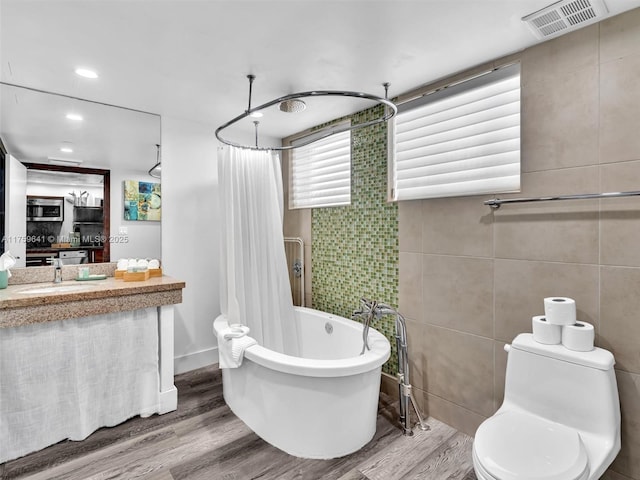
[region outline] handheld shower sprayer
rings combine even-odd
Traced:
[[[364,298],[360,299],[360,308],[352,313],[352,319],[361,318],[363,325],[363,346],[361,355],[370,349],[368,343],[368,331],[372,321],[377,320],[386,315],[395,315],[395,334],[398,363],[398,372],[397,376],[399,393],[399,415],[404,434],[408,436],[414,435],[410,420],[409,405],[411,404],[418,418],[417,426],[422,430],[429,430],[412,395],[412,388],[409,379],[409,361],[406,322],[403,316],[394,308],[386,304]]]
[[[363,346],[360,355],[364,354],[366,350],[370,350],[368,343],[368,331],[373,317],[379,318],[377,311],[378,305],[377,301],[372,301],[362,297],[361,302],[360,309],[353,312],[352,319],[361,318],[363,325]]]

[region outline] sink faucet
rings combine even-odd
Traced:
[[[53,283],[61,283],[62,281],[62,271],[61,267],[63,262],[59,259],[52,259],[52,261],[54,268],[54,276]]]

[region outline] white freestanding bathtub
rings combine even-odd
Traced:
[[[375,433],[382,364],[390,357],[390,343],[382,334],[370,327],[368,337],[369,350],[361,356],[363,326],[358,322],[304,307],[294,307],[298,326],[301,357],[285,355],[256,345],[247,348],[241,368],[222,369],[224,399],[231,410],[265,441],[292,455],[306,458],[327,459],[343,456],[356,451],[370,441]],[[215,333],[228,326],[228,320],[222,314],[214,322]]]

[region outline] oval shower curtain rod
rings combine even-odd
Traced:
[[[224,144],[246,149],[266,151],[284,151],[308,145],[316,141],[341,132],[358,129],[388,121],[397,114],[397,106],[387,98],[390,83],[384,83],[385,93],[385,98],[361,92],[334,90],[319,90],[295,93],[280,97],[254,108],[251,108],[252,85],[255,78],[255,75],[248,75],[249,83],[249,95],[248,108],[241,114],[217,128],[215,132],[216,138]],[[325,132],[312,136],[307,140],[298,141],[293,145],[274,147],[259,147],[258,142],[258,131],[259,121],[254,121],[256,145],[247,145],[236,143],[226,139],[222,135],[222,131],[250,115],[277,104],[281,104],[281,111],[298,111],[290,108],[298,101],[304,110],[304,103],[298,99],[310,97],[324,97],[322,96],[349,97],[374,101],[387,107],[383,116],[366,122],[354,125],[343,124],[332,128],[328,128]]]

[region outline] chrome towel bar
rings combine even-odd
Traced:
[[[503,199],[495,198],[490,200],[484,201],[484,205],[488,205],[493,209],[498,209],[502,204],[519,203],[539,202],[544,201],[571,200],[589,199],[612,198],[634,196],[640,196],[640,191],[629,191],[625,192],[612,192],[606,193],[586,194],[564,195],[553,196]]]

